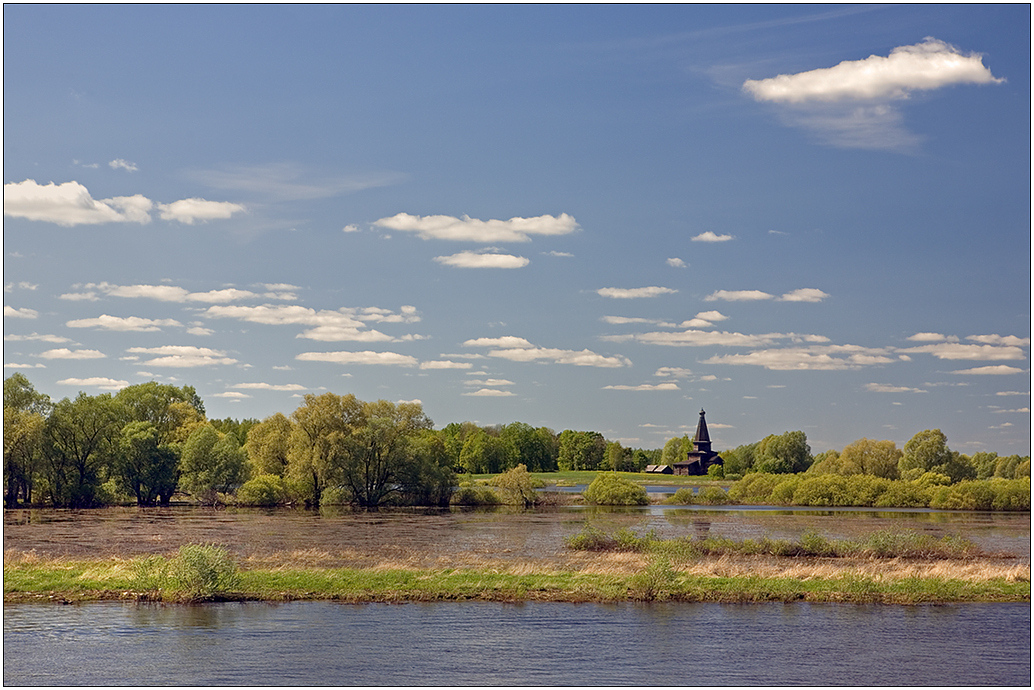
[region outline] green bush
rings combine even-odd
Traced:
[[[631,481],[606,472],[600,472],[583,494],[586,501],[591,504],[600,505],[648,505],[649,501],[645,488]]]
[[[156,592],[163,598],[168,593],[194,601],[202,601],[233,591],[240,586],[240,576],[235,561],[226,549],[213,545],[189,544],[181,547],[175,557],[169,559],[159,556],[152,556],[138,562],[135,567],[135,586],[144,591]]]
[[[650,564],[644,569],[633,575],[629,582],[630,593],[637,599],[643,601],[653,601],[659,599],[664,599],[672,593],[677,580],[677,575],[669,560],[662,558],[652,558]]]
[[[703,505],[725,505],[731,503],[728,493],[720,487],[716,486],[710,486],[700,491],[694,498],[694,502]]]
[[[786,479],[786,475],[782,475],[759,472],[747,474],[730,488],[729,496],[735,502],[747,504],[758,504],[770,502],[772,491],[778,484]]]
[[[693,489],[688,487],[683,487],[678,489],[677,489],[673,496],[666,502],[670,504],[681,505],[692,505],[695,501],[695,495]]]
[[[573,550],[598,551],[610,550],[615,548],[616,540],[612,537],[596,527],[586,524],[584,528],[577,534],[565,537],[564,541],[566,546]]]
[[[286,501],[287,492],[282,477],[270,474],[261,474],[242,485],[237,493],[237,500],[240,505],[251,506],[271,507],[280,505]]]
[[[473,485],[475,486],[461,486],[458,490],[454,492],[450,500],[451,505],[468,506],[492,506],[501,504],[499,496],[489,487]]]

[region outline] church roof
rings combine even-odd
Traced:
[[[705,419],[705,411],[701,409],[696,433],[695,442],[698,443],[710,443],[709,435]]]

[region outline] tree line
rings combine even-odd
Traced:
[[[194,388],[149,382],[94,396],[83,393],[55,402],[35,389],[24,375],[17,373],[4,380],[4,495],[6,507],[29,504],[79,508],[136,501],[141,506],[167,505],[178,491],[203,504],[213,504],[232,494],[240,504],[258,505],[343,503],[367,508],[383,505],[448,505],[460,474],[498,474],[523,465],[530,473],[573,470],[642,472],[648,464],[671,464],[685,458],[694,441],[687,435],[669,439],[661,450],[632,449],[592,431],[556,431],[519,422],[490,426],[454,422],[437,431],[419,403],[363,402],[353,395],[309,394],[289,417],[279,412],[263,420],[207,419],[204,405]],[[948,448],[946,436],[936,429],[919,432],[901,450],[891,441],[859,440],[838,451],[829,451],[813,456],[803,431],[790,431],[721,452],[726,464],[710,468],[712,477],[736,480],[752,474],[863,475],[946,485],[977,479],[1030,477],[1030,456],[964,455]]]

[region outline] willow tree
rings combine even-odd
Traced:
[[[291,414],[292,429],[289,440],[287,475],[301,488],[305,502],[313,506],[319,505],[325,489],[341,482],[341,467],[346,454],[345,444],[363,418],[363,403],[353,395],[339,396],[329,392],[322,395],[307,394],[302,405]]]

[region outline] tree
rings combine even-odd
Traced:
[[[204,407],[192,386],[177,387],[152,381],[123,388],[114,397],[124,413],[126,423],[137,421],[150,423],[156,432],[158,444],[162,445],[177,441],[185,441],[190,432],[204,420]],[[184,426],[190,427],[185,434],[180,435],[176,433]]]
[[[489,434],[484,428],[478,428],[468,435],[461,451],[459,465],[464,471],[474,474],[494,474],[505,470],[511,464],[511,460],[516,451],[503,438]]]
[[[556,469],[556,460],[557,446],[555,436],[552,431],[544,427],[535,428],[528,424],[519,422],[514,422],[501,428],[500,437],[513,448],[512,458],[507,458],[516,464],[523,464],[533,472],[552,471]]]
[[[693,443],[688,435],[684,435],[681,437],[675,437],[668,440],[663,447],[661,459],[661,464],[669,465],[673,465],[678,462],[685,462],[688,458],[688,453],[694,449]]]
[[[249,430],[244,444],[250,464],[255,474],[268,474],[283,477],[288,469],[290,443],[293,427],[291,421],[281,413],[276,413],[256,425]]]
[[[769,435],[758,444],[754,466],[758,471],[770,473],[794,473],[803,472],[808,469],[812,460],[805,433],[801,431],[790,431],[780,435]]]
[[[619,442],[615,441],[606,444],[606,456],[605,465],[613,471],[634,471],[632,456],[632,449],[623,447]]]
[[[899,475],[898,464],[903,454],[893,441],[887,440],[879,441],[863,438],[845,447],[839,456],[839,469],[837,473],[842,475],[865,474],[891,479],[897,479]]]
[[[222,435],[209,423],[195,430],[184,445],[180,462],[180,486],[204,504],[214,505],[217,500],[217,493],[228,493],[242,484],[247,480],[247,468],[245,452],[239,446],[235,437],[230,434]]]
[[[534,481],[524,464],[518,464],[517,466],[493,478],[490,483],[497,487],[503,498],[503,502],[510,505],[518,505],[526,508],[534,506],[538,499]]]
[[[322,395],[307,394],[302,405],[291,414],[292,427],[288,452],[288,476],[296,481],[302,489],[304,500],[308,505],[319,506],[324,489],[340,482],[340,457],[346,452],[342,446],[363,417],[362,404],[354,395],[339,396],[329,392]]]
[[[383,400],[362,405],[361,414],[353,424],[341,447],[343,452],[335,455],[334,460],[341,467],[344,486],[350,491],[353,504],[366,508],[376,508],[386,501],[390,495],[402,493],[402,480],[407,476],[407,465],[412,463],[411,442],[420,432],[431,429],[433,425],[424,413],[419,403],[393,403]]]
[[[401,502],[410,505],[418,505],[448,507],[456,484],[456,475],[452,468],[452,461],[441,436],[428,429],[421,432],[412,439],[411,456],[400,472],[399,478]]]
[[[137,505],[150,506],[160,502],[163,506],[168,504],[177,486],[179,477],[179,454],[173,446],[159,444],[159,432],[150,421],[136,421],[128,424],[121,430],[114,455],[112,470],[125,489],[136,497]]]
[[[953,483],[976,477],[976,470],[966,457],[949,449],[947,439],[940,429],[923,430],[914,436],[904,445],[903,454],[898,464],[899,472],[903,475],[911,470],[936,473],[948,476]]]
[[[606,450],[606,441],[602,435],[597,432],[585,432],[570,430],[566,430],[560,434],[559,442],[558,465],[561,470],[597,470],[603,462]]]
[[[14,507],[20,497],[27,503],[31,503],[34,478],[40,467],[44,424],[52,408],[49,396],[37,392],[25,376],[17,372],[4,381],[4,474],[5,506]]]
[[[118,434],[123,413],[109,393],[91,397],[81,392],[74,400],[66,398],[56,404],[44,427],[43,442],[43,477],[47,483],[47,492],[53,505],[77,508],[93,506],[99,485],[103,482],[113,448],[113,443]]]

